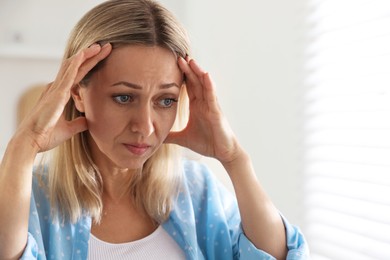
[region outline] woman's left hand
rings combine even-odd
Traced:
[[[213,157],[220,161],[222,164],[231,162],[237,158],[241,151],[240,147],[235,136],[222,112],[217,100],[215,86],[209,74],[202,69],[194,60],[184,60],[181,56],[178,61],[179,66],[186,76],[186,85],[190,104],[189,105],[190,110],[189,119],[186,127],[181,132],[171,132],[166,139],[165,143],[174,143],[188,148],[196,152],[205,156]]]

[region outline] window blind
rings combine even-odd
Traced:
[[[306,235],[313,259],[390,259],[390,28],[390,0],[309,0],[306,31],[304,91],[304,182]]]

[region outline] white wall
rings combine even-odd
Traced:
[[[303,225],[301,213],[301,200],[300,121],[299,87],[301,78],[302,21],[303,22],[304,1],[276,0],[271,1],[261,0],[244,0],[240,1],[224,0],[209,1],[205,0],[189,1],[188,8],[188,27],[195,51],[194,56],[212,73],[218,86],[218,92],[223,108],[242,144],[251,154],[259,179],[277,206],[292,222]]]
[[[220,102],[240,141],[252,156],[259,179],[279,209],[294,223],[303,225],[301,217],[301,195],[300,130],[299,126],[300,118],[298,90],[300,81],[301,60],[300,62],[302,8],[304,0],[276,0],[272,1],[258,0],[244,0],[240,1],[222,0],[209,1],[203,0],[166,0],[162,2],[174,12],[188,29],[194,50],[193,55],[213,76],[217,85]],[[3,0],[0,4],[0,83],[5,94],[0,95],[0,116],[1,120],[0,157],[15,127],[15,109],[18,96],[30,85],[39,82],[52,80],[55,76],[66,37],[71,28],[85,10],[101,1],[59,1],[53,2],[48,0],[24,1]],[[215,171],[225,181],[229,181],[219,164],[210,160],[206,160]]]

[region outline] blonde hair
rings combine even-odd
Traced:
[[[184,57],[189,54],[189,41],[184,30],[169,11],[156,2],[149,0],[111,0],[97,6],[84,15],[72,31],[64,55],[64,60],[94,43],[111,43],[115,47],[121,45],[134,45],[159,46],[171,50],[174,55]],[[95,222],[99,222],[103,211],[102,195],[103,185],[100,173],[92,159],[85,132],[76,135],[53,150],[53,155],[50,159],[48,183],[51,202],[55,215],[60,217],[64,220],[75,222],[85,214],[91,216]],[[163,144],[155,154],[146,161],[141,173],[133,177],[129,186],[137,206],[142,207],[151,218],[160,223],[167,219],[172,208],[172,200],[177,193],[181,177],[178,154],[173,145]],[[66,120],[71,120],[81,115],[76,109],[73,101],[71,98],[64,110]],[[180,99],[178,113],[174,127],[177,129],[181,112],[186,109],[185,100],[187,96],[183,85]],[[100,66],[98,65],[89,74],[93,73]],[[88,74],[82,82],[88,82]]]

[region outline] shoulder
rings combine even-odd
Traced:
[[[183,177],[183,189],[180,196],[188,196],[191,201],[193,205],[201,205],[209,207],[214,207],[228,209],[235,211],[237,204],[235,197],[219,180],[205,164],[198,161],[188,160],[183,160],[183,168],[184,172]]]
[[[211,185],[215,186],[213,185],[219,186],[220,184],[219,182],[208,167],[203,163],[198,161],[184,159],[183,162],[183,169],[184,173],[183,176],[185,185],[189,187],[190,188],[198,188],[196,189],[202,188],[202,189],[206,188],[206,189]]]
[[[38,196],[40,197],[42,196],[48,199],[48,176],[47,169],[48,168],[44,167],[43,168],[38,166],[39,167],[34,167],[33,173],[32,186],[32,192],[34,196]]]
[[[183,163],[183,186],[180,192],[173,211],[171,212],[170,219],[165,226],[177,240],[186,246],[195,247],[199,247],[197,252],[201,252],[208,259],[233,259],[232,255],[229,255],[237,242],[240,231],[240,219],[235,198],[214,175],[206,165],[198,161],[185,160]]]
[[[183,159],[182,162],[184,170],[186,177],[191,177],[195,174],[196,175],[207,175],[211,172],[210,171],[207,166],[199,161],[191,160],[187,159]]]
[[[203,163],[198,161],[188,160],[183,160],[183,191],[187,193],[191,197],[193,201],[196,200],[204,200],[204,197],[208,195],[209,197],[211,192],[218,194],[220,188],[220,184],[219,182],[209,168]],[[214,193],[214,198],[216,198],[215,195]]]
[[[46,169],[42,170],[35,168],[33,173],[32,186],[32,190],[30,206],[30,215],[44,216],[46,219],[50,217],[50,202],[48,182],[48,178],[47,174]]]

